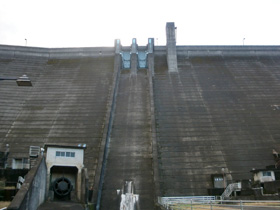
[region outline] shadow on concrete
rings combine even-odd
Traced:
[[[53,201],[48,201],[39,206],[38,210],[48,210],[52,209],[67,210],[83,210],[85,209],[82,204],[74,202],[68,201],[70,202]]]

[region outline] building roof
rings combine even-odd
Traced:
[[[82,144],[76,145],[67,145],[51,144],[46,144],[45,143],[44,148],[46,148],[46,149],[50,147],[59,148],[67,148],[76,149],[80,149],[84,150],[86,149],[86,145],[84,144],[83,146]]]

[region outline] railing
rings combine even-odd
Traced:
[[[217,198],[214,196],[187,196],[183,197],[158,197],[158,203],[162,205],[163,206],[167,206],[179,203],[187,204],[192,203],[198,202],[199,203],[210,203],[208,202],[213,201]]]
[[[251,200],[210,200],[207,202],[200,202],[197,200],[188,200],[187,204],[187,199],[183,199],[181,200],[177,199],[177,203],[172,199],[173,201],[168,203],[167,201],[164,205],[160,204],[167,210],[202,210],[206,209],[211,210],[217,210],[215,209],[222,210],[260,210],[267,209],[265,210],[274,209],[280,209],[280,201]]]
[[[229,197],[230,196],[232,192],[239,190],[241,190],[241,183],[231,183],[233,184],[229,184],[221,196],[221,200],[224,200],[225,197]]]

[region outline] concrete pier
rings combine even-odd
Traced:
[[[168,71],[171,72],[178,72],[177,58],[176,43],[175,30],[175,26],[173,22],[168,22],[166,25],[166,34],[167,44],[166,42],[167,57]]]

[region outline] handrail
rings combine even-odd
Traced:
[[[266,209],[280,209],[280,201],[278,200],[222,200],[224,201],[218,200],[211,200],[206,203],[207,202],[199,202],[198,200],[194,200],[192,199],[187,202],[183,200],[171,201],[170,199],[168,202],[164,199],[179,198],[187,198],[185,197],[164,197],[160,198],[159,196],[159,202],[164,208],[169,210],[172,209],[177,209],[175,205],[180,205],[180,209],[184,207],[184,203],[186,205],[186,209],[193,209],[193,210],[198,208],[201,209],[217,209],[214,207],[217,207],[222,210],[230,209],[243,210],[247,208],[245,207],[256,210],[265,208]],[[201,197],[212,197],[210,196],[195,196],[192,198]],[[160,203],[160,201],[164,201],[164,203]]]
[[[229,197],[233,191],[240,190],[241,188],[240,183],[231,183],[233,184],[229,184],[221,196],[221,200],[224,200],[225,197]]]
[[[164,206],[169,205],[175,203],[188,203],[193,202],[206,203],[210,203],[208,202],[213,201],[217,198],[214,196],[184,196],[180,197],[158,197],[158,203]]]

